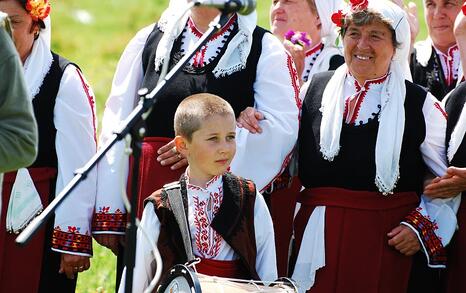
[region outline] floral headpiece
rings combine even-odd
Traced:
[[[42,21],[49,15],[51,8],[49,1],[50,0],[27,0],[26,3],[25,7],[31,17],[32,17],[33,21]]]
[[[464,5],[463,3],[462,10],[463,14],[466,15],[466,2]]]
[[[368,0],[349,0],[350,4],[349,2],[350,8],[349,13],[353,13],[361,11],[366,10],[368,6]],[[344,22],[347,15],[347,13],[345,13],[341,10],[338,10],[338,11],[332,14],[331,18],[333,23],[337,26],[341,28],[344,26]]]
[[[311,39],[308,34],[304,33],[306,32],[301,32],[297,31],[289,30],[284,36],[285,39],[296,45],[299,45],[303,47],[308,46],[308,48],[311,44]]]

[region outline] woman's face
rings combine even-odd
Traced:
[[[316,33],[320,35],[320,19],[311,9],[307,0],[273,0],[270,10],[270,20],[272,33],[279,38],[282,39],[288,30],[306,32],[312,36]]]
[[[39,30],[39,26],[33,22],[31,17],[27,12],[17,0],[0,0],[0,10],[8,14],[10,18],[13,30],[13,36],[15,41],[15,45],[19,55],[24,64],[31,51],[34,41],[34,36]]]
[[[430,37],[437,48],[445,52],[450,47],[456,43],[453,31],[454,23],[457,16],[460,11],[463,0],[424,0],[424,5],[425,17]]]
[[[392,33],[385,23],[379,22],[374,23],[361,26],[357,26],[353,24],[349,25],[343,39],[345,60],[351,74],[361,83],[367,80],[381,77],[387,73],[393,56],[395,51],[392,41]]]

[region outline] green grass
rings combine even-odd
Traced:
[[[163,10],[167,6],[168,0],[62,0],[53,2],[53,13],[52,44],[53,50],[79,65],[93,88],[96,96],[98,115],[100,120],[106,99],[110,90],[113,74],[119,58],[125,46],[139,29],[157,20]],[[92,260],[92,266],[90,270],[80,275],[78,282],[77,292],[83,293],[98,292],[113,292],[115,288],[114,282],[115,278],[115,258],[111,252],[101,247],[94,242],[94,256]],[[271,0],[257,0],[259,21],[260,26],[269,27],[268,15]],[[75,16],[80,11],[87,11],[92,17],[92,21],[87,24],[80,23]],[[420,14],[421,30],[418,39],[424,39],[426,34],[423,18]],[[422,0],[416,0],[420,11]]]

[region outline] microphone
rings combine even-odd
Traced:
[[[226,13],[231,13],[236,12],[240,14],[245,15],[251,14],[255,10],[256,6],[256,0],[196,0],[194,6],[202,6],[213,7],[221,10]]]

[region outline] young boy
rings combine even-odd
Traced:
[[[236,121],[232,107],[223,99],[215,95],[202,93],[190,96],[180,104],[175,114],[175,140],[176,150],[188,160],[189,165],[180,179],[181,193],[188,206],[188,221],[193,253],[202,260],[196,267],[199,273],[224,277],[273,281],[277,278],[273,226],[270,215],[262,195],[257,191],[253,182],[236,176],[228,172],[229,165],[235,155],[236,147],[235,137],[236,133]],[[162,281],[174,264],[183,264],[187,261],[182,238],[165,190],[161,189],[156,191],[147,199],[141,222],[141,226],[149,236],[151,242],[156,244],[161,254],[163,261]],[[149,284],[155,273],[155,268],[151,244],[139,229],[137,239],[136,261],[134,275],[133,292],[142,292]],[[124,289],[124,276],[119,291]]]

